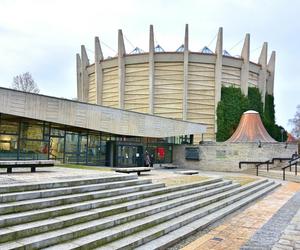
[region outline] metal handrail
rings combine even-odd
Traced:
[[[241,169],[242,164],[259,164],[264,162],[258,161],[240,161],[239,164],[239,168]]]
[[[261,162],[263,161],[240,161],[239,163],[239,167],[241,170],[241,165],[244,164],[255,164],[256,170],[256,174],[258,177],[258,167],[262,165],[267,164],[267,171],[269,171],[269,167],[270,161],[269,160],[265,161]]]
[[[291,171],[292,166],[295,166],[295,174],[296,176],[298,171],[297,170],[298,164],[300,157],[300,156],[297,156],[297,157],[291,160],[290,160],[288,165],[282,168],[283,172],[283,180],[287,179],[284,177],[286,177],[285,172],[286,168],[289,168],[290,169],[290,173]]]
[[[267,165],[267,173],[269,170],[269,164],[273,164],[271,161],[267,160],[267,161],[259,163],[260,164],[256,164],[256,174],[258,177],[258,167],[265,164]]]

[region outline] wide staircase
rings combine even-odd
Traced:
[[[262,179],[243,186],[228,180],[217,178],[210,179],[200,182],[176,186],[167,187],[161,183],[152,183],[151,180],[138,179],[136,175],[114,175],[114,176],[92,179],[70,180],[51,183],[23,184],[0,186],[0,249],[53,249],[57,250],[68,249],[163,249],[171,246],[185,237],[205,227],[275,189],[279,184],[273,181]]]

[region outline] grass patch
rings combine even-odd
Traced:
[[[184,176],[168,178],[162,178],[157,180],[157,182],[162,182],[166,184],[166,186],[171,186],[187,184],[201,181],[209,179],[209,177],[202,176],[198,176],[194,175],[196,176]]]
[[[238,183],[242,186],[247,184],[258,180],[258,178],[245,176],[225,176],[224,179],[231,180]]]
[[[70,164],[63,164],[59,165],[56,166],[60,167],[69,168],[78,169],[89,170],[106,171],[111,171],[113,170],[109,167],[105,167],[89,166],[84,165]]]

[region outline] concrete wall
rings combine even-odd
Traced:
[[[165,117],[202,123],[207,126],[207,132],[203,136],[204,141],[215,141],[215,134],[217,130],[216,117],[216,109],[221,97],[221,86],[231,86],[240,87],[243,94],[248,95],[248,86],[259,88],[263,103],[266,91],[273,95],[275,64],[275,53],[274,51],[267,65],[267,43],[264,44],[258,63],[250,62],[250,34],[246,34],[242,51],[240,57],[223,56],[223,28],[219,29],[217,37],[216,50],[210,54],[189,51],[189,41],[188,24],[185,28],[184,52],[154,52],[154,37],[153,26],[150,25],[149,52],[138,54],[128,54],[125,50],[122,31],[118,30],[118,54],[115,58],[104,59],[98,39],[96,37],[95,50],[95,64],[90,64],[83,45],[81,56],[77,55],[77,77],[78,91],[83,90],[83,94],[78,96],[80,101],[95,103],[97,96],[97,104],[101,105],[157,115]],[[91,85],[86,100],[84,93],[85,85]],[[193,140],[196,144],[201,140],[201,136],[196,135]],[[98,79],[99,83],[93,83]]]
[[[205,133],[205,125],[172,119],[129,111],[74,101],[64,99],[29,93],[8,89],[0,88],[0,113],[8,114],[28,118],[83,128],[116,134],[146,137],[167,137],[194,134],[198,134]]]
[[[216,128],[215,119],[215,112],[216,108],[215,101],[215,62],[215,54],[210,55],[198,53],[191,53],[188,65],[187,79],[186,120],[205,124],[208,132],[204,134],[204,140],[209,141],[215,141],[215,132]],[[155,59],[153,77],[153,114],[165,117],[183,120],[184,95],[183,97],[184,68],[183,53],[155,53]],[[125,74],[124,99],[124,109],[144,113],[150,113],[149,72],[148,54],[143,54],[139,55],[125,55]],[[120,99],[118,68],[117,60],[110,59],[102,62],[103,85],[102,90],[98,88],[97,93],[102,98],[102,105],[116,108],[120,107],[119,99]],[[241,87],[241,59],[225,57],[227,59],[223,61],[221,83],[225,86],[232,86]],[[87,68],[89,75],[88,81],[89,89],[88,102],[96,104],[95,71],[94,63]],[[254,87],[258,87],[259,66],[250,62],[251,70],[248,76],[248,86]],[[201,136],[195,135],[195,144],[201,140]]]
[[[200,161],[189,160],[185,160],[185,148],[191,145],[178,145],[174,146],[173,156],[173,160],[174,164],[178,164],[182,167],[189,169],[196,169],[214,171],[241,171],[239,168],[239,161],[266,161],[271,159],[275,157],[291,157],[294,152],[298,150],[298,144],[288,144],[286,148],[286,143],[262,143],[262,147],[260,149],[257,143],[208,143],[206,144],[194,146],[199,148],[200,154]],[[245,164],[242,168],[242,170],[247,168]],[[247,167],[253,167],[252,165]]]

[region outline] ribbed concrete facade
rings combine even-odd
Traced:
[[[119,135],[147,137],[161,138],[184,135],[197,134],[205,133],[205,125],[160,117],[129,111],[106,107],[59,98],[24,92],[4,88],[0,88],[0,113],[37,120],[50,122],[80,128],[111,133]]]
[[[187,24],[185,30],[184,48],[182,52],[155,52],[153,27],[151,24],[149,38],[149,52],[137,54],[126,54],[122,31],[118,32],[118,57],[103,59],[101,48],[97,37],[95,41],[95,64],[90,64],[83,45],[81,55],[77,55],[77,79],[78,99],[81,101],[161,116],[176,119],[202,123],[207,125],[207,131],[202,138],[207,141],[215,141],[216,125],[216,109],[221,97],[221,86],[231,86],[240,87],[246,96],[249,87],[256,87],[260,89],[263,101],[266,92],[273,95],[274,83],[275,59],[275,52],[273,52],[267,65],[267,43],[264,43],[258,63],[250,62],[250,35],[246,34],[243,48],[240,57],[234,57],[223,55],[223,29],[219,28],[215,52],[210,54],[205,53],[193,52],[188,49],[189,34]],[[200,141],[201,137],[197,135],[195,142]]]

